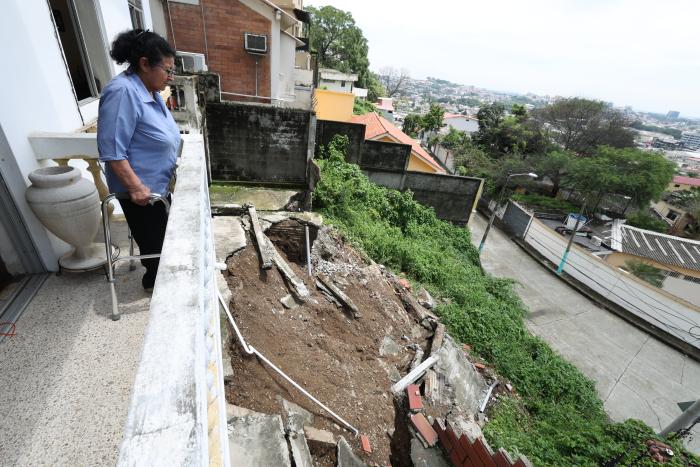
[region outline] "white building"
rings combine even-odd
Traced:
[[[30,135],[43,132],[83,132],[96,123],[100,90],[116,74],[123,70],[109,58],[110,44],[117,34],[135,26],[152,27],[149,2],[129,0],[6,0],[0,20],[0,32],[6,63],[13,64],[3,72],[0,113],[0,289],[3,273],[16,278],[56,270],[58,256],[68,251],[69,246],[48,232],[36,218],[25,201],[25,191],[28,185],[28,174],[39,167],[54,164],[50,161],[39,160],[30,140]],[[81,160],[72,163],[87,166]]]
[[[696,133],[690,133],[684,132],[681,137],[681,141],[685,147],[692,150],[696,150],[700,149],[700,134]]]
[[[444,126],[440,133],[447,133],[451,127],[459,131],[462,131],[470,135],[478,130],[478,120],[469,117],[465,115],[446,113],[443,118]]]
[[[321,89],[325,89],[338,92],[342,92],[353,93],[354,86],[354,82],[357,81],[358,75],[351,73],[345,73],[331,69],[319,69],[319,82],[318,87]]]

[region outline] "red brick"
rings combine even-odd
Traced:
[[[486,368],[486,366],[484,364],[480,363],[474,363],[474,367],[480,370],[482,370]]]
[[[372,451],[368,437],[362,434],[360,438],[361,442],[362,450],[367,453],[371,453]]]
[[[471,346],[468,344],[463,344],[463,349],[465,352],[469,352],[471,350]]]
[[[410,418],[412,423],[415,428],[420,434],[429,446],[433,446],[437,443],[438,436],[436,432],[430,425],[425,417],[421,412],[416,414],[412,414]]]
[[[422,397],[421,399],[420,393],[419,386],[414,384],[410,384],[406,389],[408,397],[409,409],[415,412],[422,410],[423,408]]]
[[[497,467],[497,466],[492,457],[493,453],[488,450],[486,446],[480,438],[476,438],[473,444],[474,450],[482,464],[486,467]]]
[[[512,467],[512,462],[510,458],[507,453],[503,449],[499,449],[495,454],[493,458],[496,463],[498,467]]]

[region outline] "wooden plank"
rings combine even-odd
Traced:
[[[356,306],[348,296],[332,283],[329,279],[322,275],[319,275],[318,278],[321,283],[348,309],[353,318],[357,319],[359,312],[358,308]]]
[[[272,266],[272,261],[264,233],[261,227],[255,207],[251,205],[248,205],[248,210],[260,256],[262,269],[270,269]]]

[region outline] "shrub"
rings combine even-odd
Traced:
[[[536,194],[521,194],[517,193],[510,196],[513,200],[520,203],[543,208],[563,211],[567,213],[576,212],[580,209],[575,205],[568,201]]]
[[[631,215],[627,218],[627,224],[636,227],[647,230],[663,233],[667,233],[669,225],[662,220],[643,212],[639,212]]]

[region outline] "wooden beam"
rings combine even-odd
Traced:
[[[359,314],[359,310],[349,297],[344,293],[337,287],[328,279],[322,275],[319,275],[318,278],[321,283],[348,309],[353,318],[357,319]]]
[[[251,205],[248,205],[248,209],[254,234],[260,255],[262,269],[270,269],[272,266],[272,261],[268,247],[268,242],[262,230],[255,207]]]

